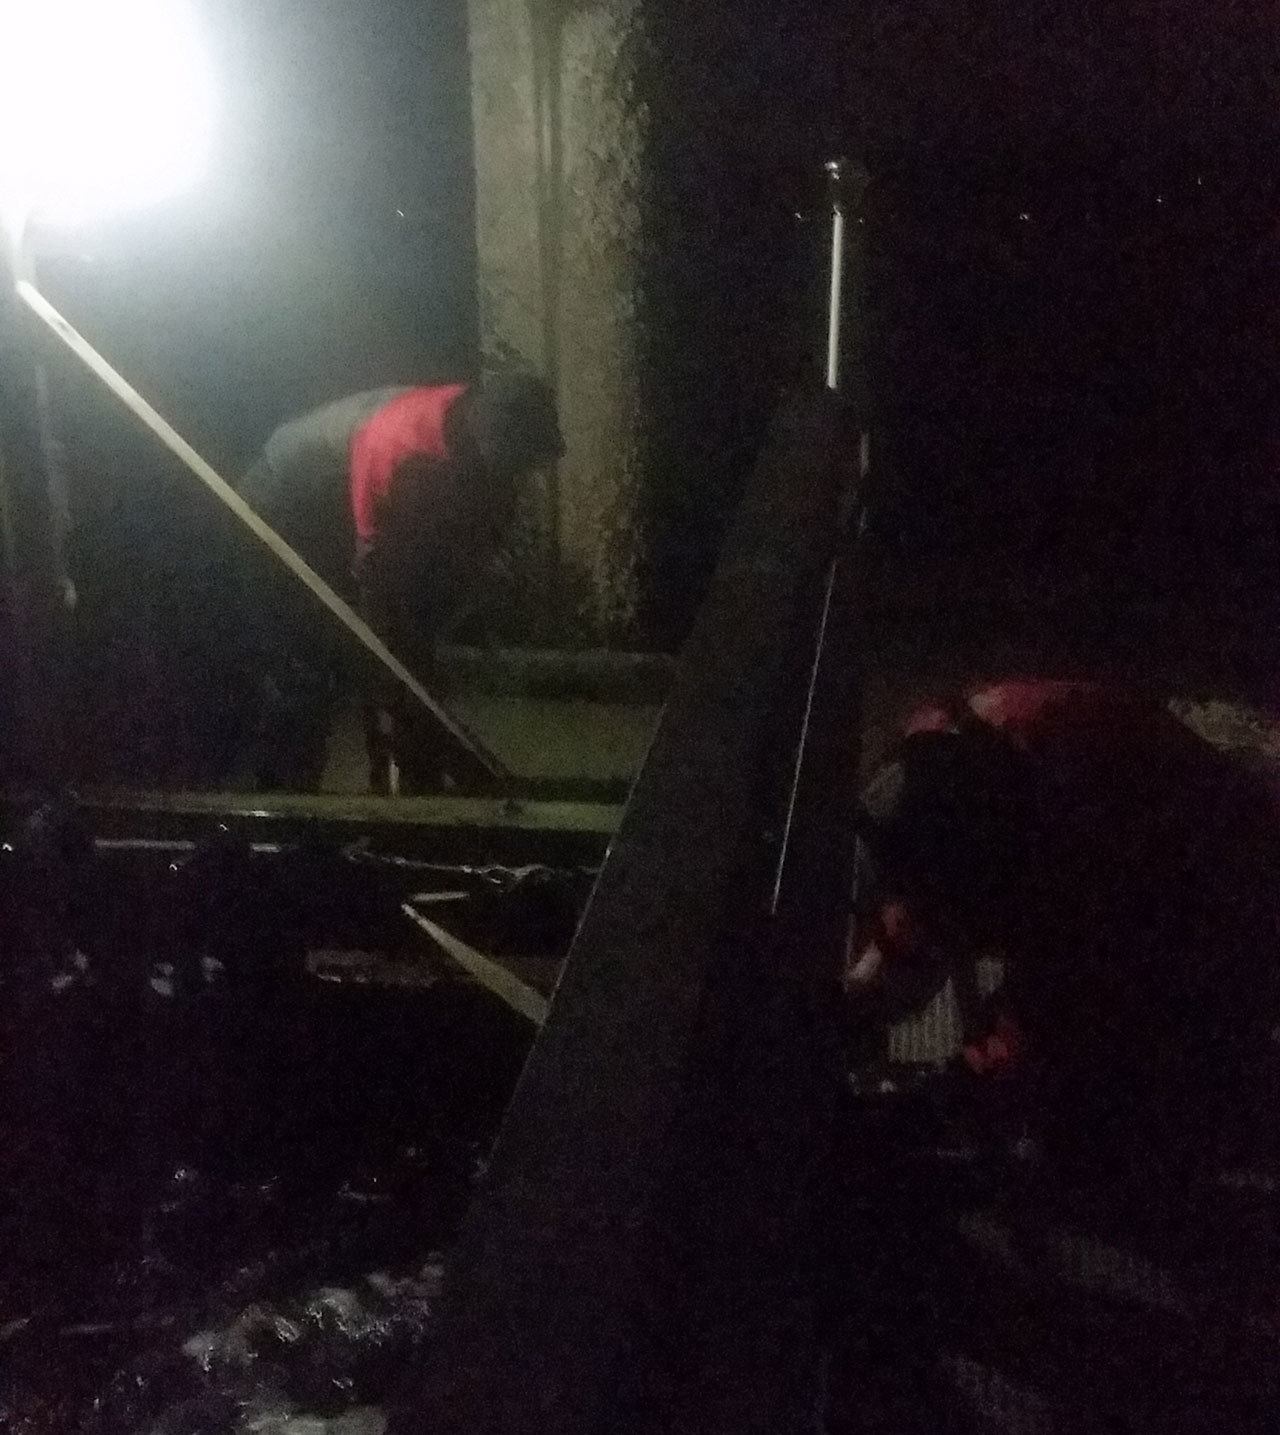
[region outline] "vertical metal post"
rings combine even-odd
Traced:
[[[826,345],[826,386],[833,391],[841,390],[844,352],[845,278],[849,262],[848,226],[850,217],[859,206],[870,177],[863,165],[835,157],[825,163],[831,214],[831,233]],[[859,353],[854,362],[854,392],[849,396],[856,410],[865,414],[867,406],[865,356]],[[865,480],[870,468],[870,436],[864,424],[859,437],[859,474]],[[855,252],[855,268],[860,271],[860,252]]]
[[[51,476],[44,380],[31,350],[29,321],[16,296],[16,286],[31,266],[24,242],[25,216],[9,213],[0,224],[0,506],[3,510],[5,658],[15,710],[5,748],[10,782],[30,791],[47,793],[57,789],[65,778],[66,749],[63,739],[63,657],[66,587]]]
[[[829,181],[832,217],[826,375],[826,387],[834,393],[840,390],[846,253],[846,211],[849,201],[847,161],[838,158],[827,161],[824,167]],[[770,911],[777,915],[799,793],[801,769],[805,759],[816,690],[829,629],[840,554],[835,555],[828,570],[821,615],[817,629],[806,702],[796,753],[789,799],[777,861]],[[861,499],[862,482],[868,475],[870,460],[870,438],[863,417],[858,439],[856,482],[847,484],[841,519],[847,521],[852,515],[852,505]],[[852,172],[855,204],[865,188],[868,177],[860,166]],[[860,408],[865,406],[865,395],[856,394],[855,405]]]
[[[833,159],[826,162],[825,168],[828,178],[831,198],[832,218],[827,345],[826,386],[833,391],[838,390],[840,383],[841,342],[846,220],[844,186],[845,160]]]

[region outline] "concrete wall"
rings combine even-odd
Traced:
[[[727,0],[469,0],[482,347],[490,357],[519,359],[551,374],[558,389],[570,450],[558,474],[527,505],[513,611],[539,615],[539,641],[641,643],[673,648],[687,632],[777,395],[816,336],[809,309],[815,268],[808,250],[820,226],[797,226],[794,211],[819,197],[825,141],[814,128],[813,31],[807,16],[784,7],[767,13]]]
[[[556,387],[568,444],[568,456],[528,497],[516,548],[512,592],[527,636],[570,642],[623,638],[634,629],[637,610],[636,561],[640,550],[640,440],[635,318],[641,244],[639,200],[648,112],[635,99],[633,58],[640,24],[639,0],[469,0],[481,341],[486,359],[526,364],[545,373]]]

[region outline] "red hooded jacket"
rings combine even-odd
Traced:
[[[352,436],[350,451],[350,497],[358,551],[365,551],[376,542],[379,530],[379,517],[398,466],[407,458],[420,456],[441,459],[448,456],[444,421],[454,402],[467,390],[465,385],[410,388],[379,408]]]

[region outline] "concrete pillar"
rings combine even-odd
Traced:
[[[516,550],[516,591],[530,599],[526,638],[591,642],[623,638],[633,626],[637,610],[637,571],[642,549],[638,354],[635,321],[640,252],[640,199],[648,113],[635,98],[635,68],[640,40],[640,0],[469,0],[481,345],[487,360],[524,363],[546,374],[557,391],[569,451],[557,470],[528,496]]]

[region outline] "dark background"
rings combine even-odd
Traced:
[[[645,603],[635,643],[674,647],[687,628],[740,484],[777,394],[819,349],[823,232],[815,173],[833,150],[861,156],[874,176],[864,212],[865,288],[852,357],[864,359],[876,441],[875,602],[909,638],[928,629],[1036,637],[1039,662],[1124,662],[1159,647],[1164,665],[1268,694],[1276,619],[1276,203],[1280,97],[1275,10],[1264,4],[1005,5],[927,0],[797,6],[651,0],[636,72],[653,117],[643,304],[645,402],[653,413]],[[468,97],[462,0],[235,0],[205,7],[224,93],[216,169],[190,197],[105,231],[42,242],[44,283],[77,323],[216,462],[238,471],[277,421],[320,400],[375,384],[465,373],[476,358]],[[76,380],[59,387],[73,460],[86,649],[101,675],[89,701],[99,726],[124,725],[112,748],[149,755],[129,764],[177,781],[177,737],[216,696],[189,681],[203,659],[190,616],[216,626],[228,539],[222,519]],[[171,718],[170,734],[130,695],[108,717],[122,664],[141,672]]]
[[[1265,4],[1113,4],[885,3],[774,7],[710,0],[686,28],[671,3],[655,68],[680,120],[660,137],[666,249],[694,257],[663,271],[660,367],[714,393],[716,418],[685,405],[677,440],[712,481],[686,490],[687,522],[676,532],[654,593],[686,608],[681,577],[700,561],[699,543],[729,499],[741,467],[721,457],[757,426],[774,381],[821,335],[820,314],[801,300],[822,263],[817,226],[785,221],[815,198],[804,178],[828,152],[861,155],[874,177],[860,234],[866,244],[865,309],[858,324],[869,371],[876,448],[875,603],[902,615],[893,640],[912,641],[915,627],[1018,638],[1038,663],[1126,661],[1163,644],[1162,665],[1217,669],[1211,679],[1267,685],[1275,620],[1276,206],[1279,103],[1276,8]]]
[[[846,87],[839,102],[863,127],[885,182],[875,199],[878,390],[886,446],[887,524],[906,563],[923,560],[1001,623],[1047,630],[1047,644],[1137,661],[1156,645],[1167,668],[1217,669],[1219,677],[1269,690],[1276,608],[1276,488],[1277,32],[1274,6],[1173,1],[1159,5],[902,8],[882,10],[867,37],[871,82],[860,100]]]

